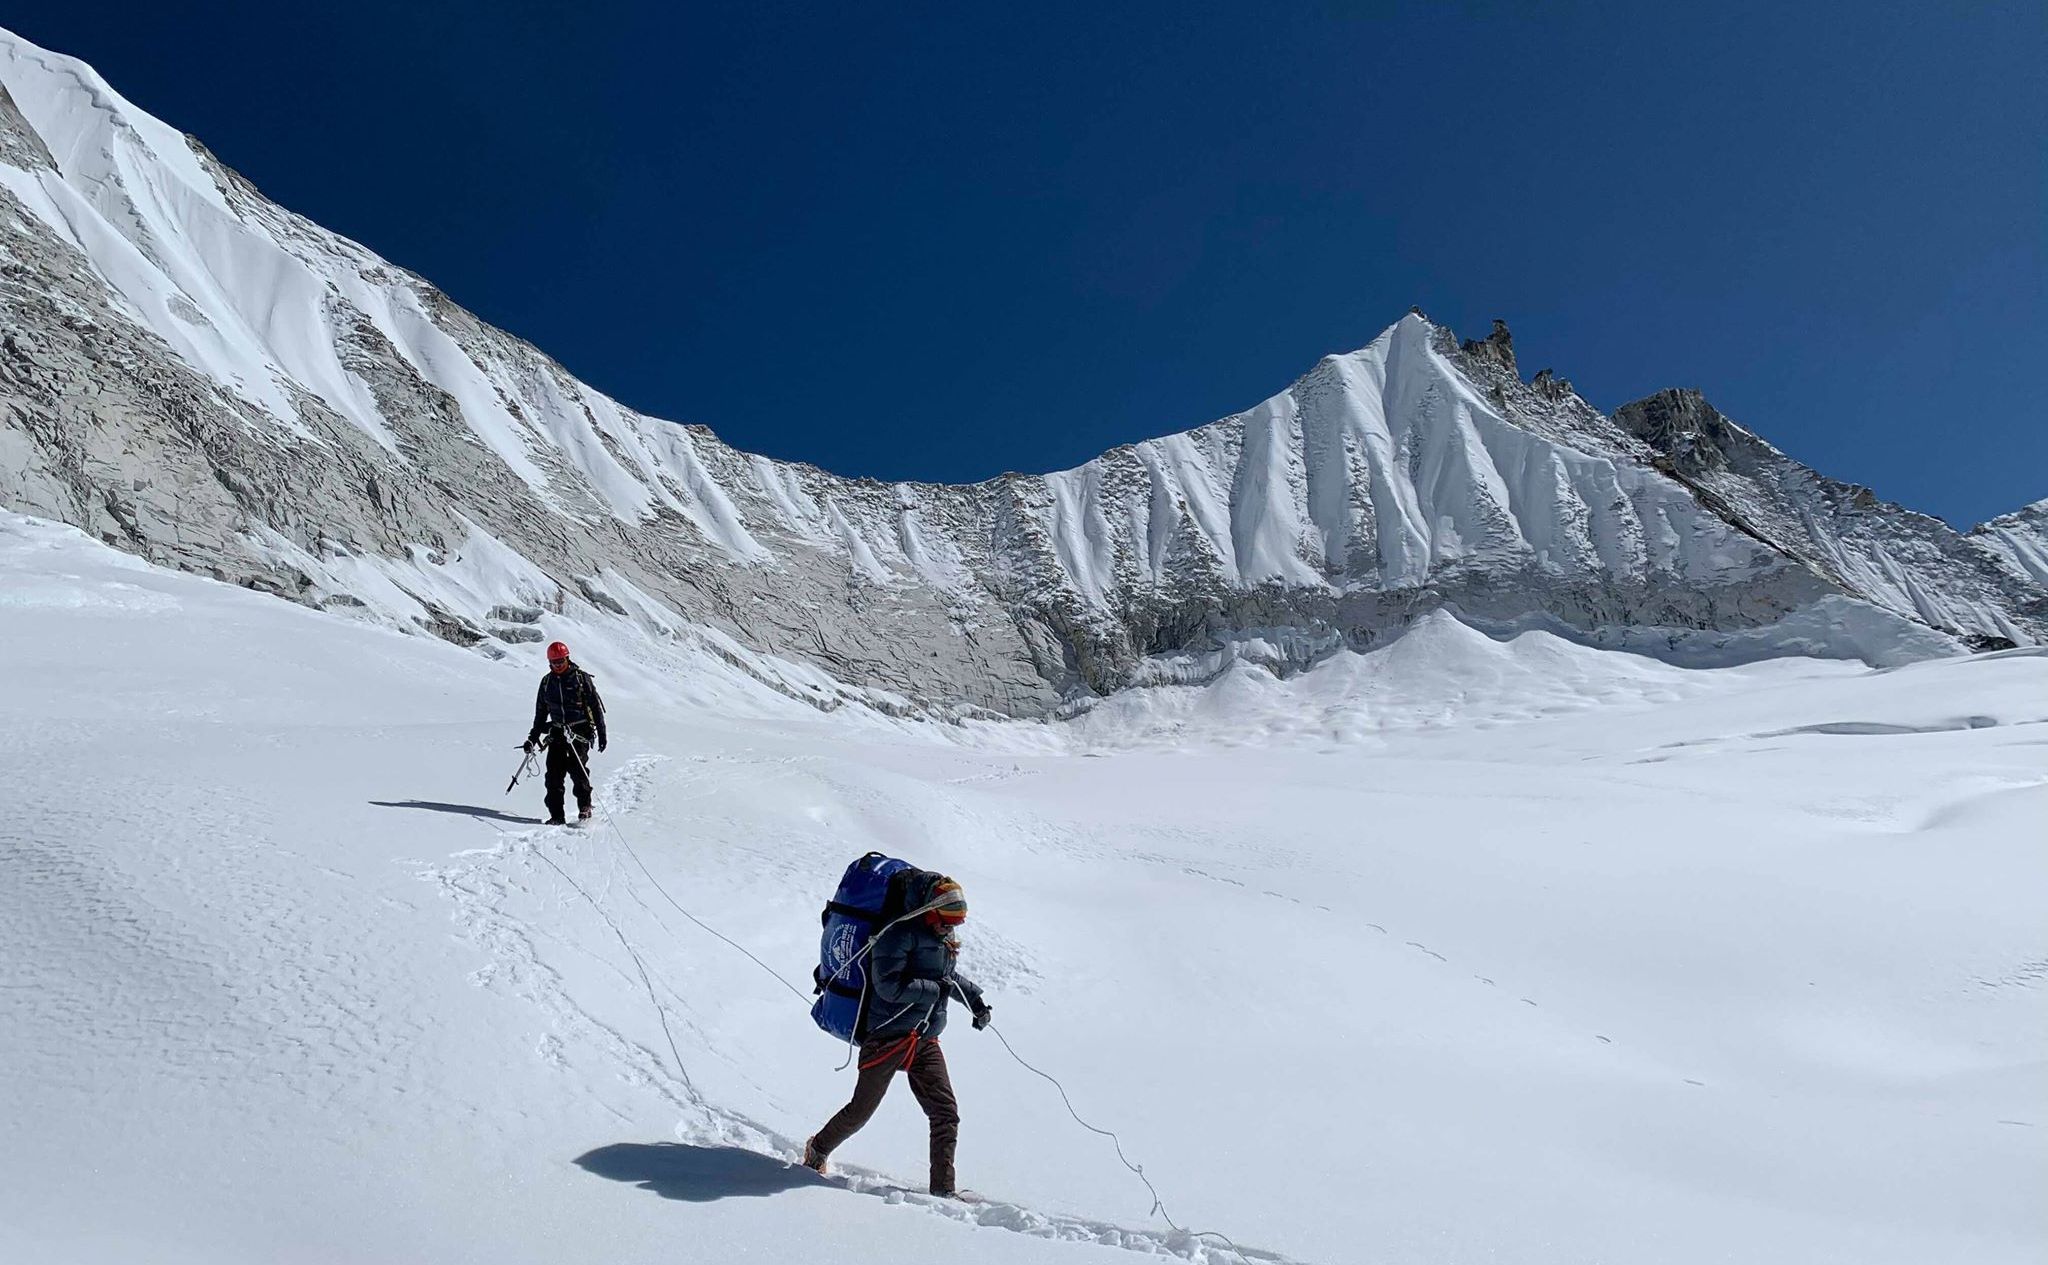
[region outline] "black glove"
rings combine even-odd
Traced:
[[[973,1011],[972,1029],[981,1030],[987,1027],[992,1018],[992,1007],[984,1002],[978,1004]]]
[[[536,737],[529,735],[523,744],[522,749],[526,754],[530,755],[535,751],[537,743]]]
[[[605,751],[607,744],[607,739],[605,735],[600,734],[597,738],[596,743],[596,749],[599,753]]]

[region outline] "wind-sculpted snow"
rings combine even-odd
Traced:
[[[1037,715],[1171,673],[1168,664],[1262,637],[1294,671],[1339,647],[1364,651],[1434,608],[1490,630],[1542,626],[1579,640],[1690,661],[1791,651],[1871,658],[2039,639],[2047,625],[2039,577],[1919,516],[1844,504],[1838,487],[1778,459],[1732,488],[1662,451],[1653,429],[1604,417],[1548,372],[1522,382],[1506,330],[1467,345],[1415,314],[1252,409],[1198,429],[1121,448],[1074,470],[956,487],[849,479],[736,451],[704,429],[645,417],[580,382],[532,346],[480,322],[424,281],[269,201],[199,145],[127,103],[88,67],[0,32],[0,506],[68,522],[143,557],[492,654],[599,623],[658,648],[680,637],[711,640],[774,689],[796,661],[829,683],[789,693],[816,707],[857,702],[903,713]],[[1871,608],[1829,636],[1829,600]]]

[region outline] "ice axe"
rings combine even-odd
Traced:
[[[533,760],[535,748],[530,745],[523,745],[524,759],[505,790],[508,794],[512,791],[520,779],[528,773]]]

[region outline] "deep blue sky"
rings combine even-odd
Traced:
[[[49,1],[1,19],[31,39],[90,61],[138,105],[193,133],[277,200],[371,246],[644,412],[709,425],[734,445],[851,474],[957,481],[1074,465],[1111,446],[1200,424],[1278,392],[1324,353],[1361,346],[1413,304],[1474,337],[1497,315],[1512,323],[1525,374],[1550,364],[1604,408],[1669,385],[1689,385],[1803,461],[1964,526],[2048,494],[2045,279],[2048,8],[2011,5],[1142,5],[331,3],[177,5]]]

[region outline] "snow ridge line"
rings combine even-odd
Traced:
[[[576,1004],[558,972],[539,960],[529,926],[505,910],[506,901],[524,888],[506,863],[515,863],[531,874],[537,858],[578,892],[626,948],[668,1033],[668,1017],[655,983],[681,1008],[687,1009],[679,992],[654,972],[598,898],[542,849],[565,832],[562,826],[509,832],[493,826],[502,837],[498,845],[457,854],[465,864],[422,871],[420,877],[436,882],[455,904],[455,920],[496,960],[472,977],[479,986],[492,986],[503,975],[514,989],[535,1000],[558,1027],[582,1036],[625,1067],[627,1083],[650,1087],[688,1115],[675,1134],[687,1144],[740,1147],[799,1165],[799,1144],[743,1114],[710,1102],[695,1088],[669,1034],[676,1072],[670,1073],[657,1051],[635,1042]],[[1052,1241],[1086,1243],[1183,1260],[1192,1265],[1307,1265],[1269,1250],[1209,1244],[1199,1233],[1134,1229],[1085,1217],[1041,1212],[1013,1202],[948,1200],[911,1189],[883,1173],[840,1164],[834,1176],[820,1180],[856,1193],[916,1207],[963,1224],[1003,1230]],[[664,756],[636,755],[599,787],[593,801],[623,844],[613,814],[637,809],[645,798],[649,774]],[[684,1022],[708,1050],[710,1043],[696,1023]],[[629,983],[636,976],[617,971]]]

